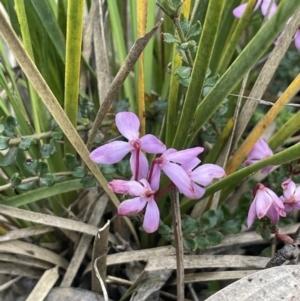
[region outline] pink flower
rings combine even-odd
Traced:
[[[153,171],[150,176],[150,180],[152,187],[158,188],[160,179],[160,171],[162,170],[174,184],[179,190],[182,193],[186,196],[192,199],[199,199],[199,191],[195,189],[194,185],[186,171],[182,168],[181,164],[186,164],[195,158],[199,154],[203,151],[203,147],[195,147],[189,149],[178,151],[174,149],[169,149],[163,153],[161,157],[155,159],[153,163]]]
[[[299,52],[300,50],[300,27],[296,32],[294,39],[295,45],[295,46]]]
[[[130,164],[134,180],[135,179],[146,178],[148,171],[148,162],[145,156],[141,151],[142,150],[148,153],[154,154],[163,153],[166,149],[165,145],[157,138],[153,135],[149,134],[139,138],[139,131],[140,123],[138,118],[134,113],[128,112],[121,112],[116,114],[116,125],[121,134],[128,139],[128,142],[120,141],[115,141],[99,147],[90,153],[90,159],[96,163],[105,164],[113,164],[120,161],[131,151]]]
[[[249,229],[251,227],[256,217],[260,219],[265,216],[269,217],[275,225],[278,221],[280,216],[284,217],[287,215],[284,211],[284,206],[282,202],[276,194],[271,190],[260,183],[256,185],[257,190],[253,201],[250,207],[248,214],[247,225]]]
[[[260,138],[256,143],[250,152],[247,157],[247,159],[244,163],[244,166],[248,166],[256,163],[261,160],[265,159],[273,155],[273,153],[271,149],[269,147],[266,141],[262,138]],[[267,173],[272,169],[272,166],[267,166],[261,170],[261,172],[266,174]]]
[[[127,215],[135,214],[142,211],[146,206],[143,227],[146,232],[151,233],[156,231],[159,225],[160,216],[158,207],[154,198],[156,191],[153,190],[147,180],[142,179],[139,181],[134,181],[114,180],[108,184],[109,188],[116,193],[127,194],[137,197],[130,199],[126,200],[121,203],[118,208],[118,214],[122,216]]]
[[[283,189],[283,196],[279,197],[284,204],[286,213],[287,212],[289,212],[293,210],[299,210],[300,208],[300,186],[297,187],[295,183],[289,178],[284,182],[281,185]]]
[[[195,158],[195,159],[187,163],[182,165],[183,169],[186,171],[192,182],[192,185],[195,191],[197,191],[197,197],[199,198],[203,196],[205,192],[204,188],[212,183],[213,179],[218,179],[222,178],[226,176],[226,174],[223,168],[217,165],[213,164],[205,164],[196,168],[195,168],[201,161],[197,158]]]
[[[254,10],[255,12],[260,6],[263,15],[266,16],[269,7],[271,4],[271,7],[268,15],[268,19],[272,17],[275,13],[277,9],[277,5],[276,5],[274,0],[258,0],[255,5]],[[234,16],[238,18],[241,18],[246,8],[247,4],[248,3],[244,3],[235,8],[233,11]]]

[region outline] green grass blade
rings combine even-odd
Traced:
[[[66,54],[65,84],[64,105],[64,109],[67,115],[74,127],[77,125],[78,103],[79,81],[80,72],[81,54],[82,33],[84,6],[84,0],[68,0],[67,29]],[[65,141],[65,153],[74,153],[76,152],[66,136]]]

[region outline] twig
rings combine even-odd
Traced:
[[[181,218],[180,211],[180,207],[178,191],[176,187],[172,187],[170,192],[171,202],[171,208],[173,219],[174,236],[175,242],[176,253],[177,273],[177,300],[179,301],[183,301],[184,299],[184,256],[182,236]]]
[[[144,36],[136,40],[136,41],[129,52],[124,62],[111,84],[103,100],[101,107],[98,112],[91,130],[89,139],[86,146],[88,150],[90,150],[97,132],[107,112],[118,92],[123,83],[136,62],[138,58],[146,46],[152,36],[153,36],[157,29],[162,23],[164,19],[161,19],[155,26],[155,27]]]

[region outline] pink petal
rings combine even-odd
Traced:
[[[269,147],[266,141],[262,138],[260,138],[255,144],[254,146],[248,155],[248,159],[252,160],[257,159],[255,160],[260,160],[271,156],[273,153],[271,149]]]
[[[95,162],[101,164],[113,164],[118,162],[122,160],[125,156],[131,149],[129,143],[122,141],[116,141],[109,143],[99,147],[90,153],[90,159]]]
[[[256,198],[255,198],[250,207],[248,212],[247,223],[247,227],[250,228],[254,222],[256,217]]]
[[[284,204],[283,206],[282,202],[278,196],[271,190],[267,188],[268,193],[271,197],[273,201],[279,209],[284,209]]]
[[[269,217],[274,224],[278,224],[277,223],[279,219],[279,214],[274,205],[273,203],[272,207],[271,205],[266,215],[267,216]]]
[[[296,184],[290,179],[286,180],[286,181],[281,184],[283,185],[281,185],[284,191],[283,193],[285,198],[288,199],[292,198],[291,197],[295,192],[296,188]]]
[[[258,218],[260,219],[266,215],[273,202],[273,201],[270,195],[265,190],[258,190],[255,197],[254,201],[256,202],[256,213]]]
[[[184,170],[187,171],[192,171],[197,165],[201,163],[201,160],[196,157],[197,158],[195,158],[190,161],[186,163],[181,165]]]
[[[135,174],[136,172],[136,156],[137,152],[136,151],[132,151],[130,159],[130,166],[132,174],[132,179],[137,179],[137,180],[145,178],[147,178],[148,172],[149,170],[148,161],[144,154],[140,151],[139,152],[139,167],[138,174],[137,178]]]
[[[200,186],[195,183],[192,183],[192,188],[193,186],[194,191],[193,195],[195,196],[194,199],[198,199],[202,197],[204,195],[205,191],[205,189],[204,188]]]
[[[138,138],[139,134],[140,122],[138,118],[134,113],[130,112],[121,112],[116,114],[116,118],[115,119],[117,127],[121,134],[129,140],[134,140]]]
[[[158,138],[153,135],[149,134],[147,134],[140,139],[141,143],[141,148],[148,153],[155,154],[163,153],[166,149],[166,147]]]
[[[202,152],[203,152],[204,148],[200,147],[193,147],[195,148],[191,148],[175,152],[172,153],[167,155],[165,153],[162,155],[170,161],[182,164],[185,164],[194,159],[199,154]]]
[[[298,51],[300,51],[300,29],[298,29],[295,35],[295,45]]]
[[[179,190],[182,193],[186,196],[192,199],[197,199],[197,195],[195,193],[191,180],[188,175],[183,169],[182,167],[176,164],[167,162],[168,163],[164,164],[163,169],[164,172],[175,185]]]
[[[132,196],[139,196],[144,192],[144,188],[139,182],[135,181],[115,180],[114,180],[109,183],[108,182],[108,186],[113,192],[123,194],[128,194]]]
[[[191,176],[192,180],[197,183],[203,186],[206,186],[211,184],[213,180],[214,179],[218,179],[222,178],[226,175],[225,172],[223,168],[217,165],[213,164],[205,164],[201,166],[200,166],[193,171],[192,170]]]
[[[241,18],[247,6],[247,3],[243,3],[245,4],[242,4],[235,8],[233,11],[234,16],[238,18]],[[259,7],[261,4],[262,0],[258,0],[254,8],[254,11],[256,11]]]
[[[261,169],[261,173],[264,174],[268,174],[271,170],[273,166],[268,166],[266,167]]]
[[[298,202],[300,202],[300,186],[298,186],[295,191],[294,196],[295,196],[295,200]]]
[[[143,225],[144,230],[148,233],[152,233],[156,231],[158,229],[160,216],[159,210],[155,200],[154,199],[150,199],[146,208]]]
[[[118,207],[118,214],[122,216],[127,215],[135,214],[143,210],[147,203],[147,199],[146,198],[136,197],[137,198],[130,199],[122,202]]]
[[[262,13],[265,17],[267,13],[270,5],[271,5],[271,7],[268,14],[267,18],[269,19],[276,13],[277,9],[277,5],[275,4],[275,0],[263,0],[261,7]]]
[[[160,181],[161,171],[159,166],[157,165],[159,164],[154,164],[153,170],[152,173],[151,179],[149,179],[150,183],[151,186],[154,191],[156,191],[158,190],[160,185]]]

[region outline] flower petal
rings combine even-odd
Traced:
[[[192,186],[194,190],[193,195],[195,196],[194,199],[198,199],[202,197],[204,195],[205,191],[205,189],[204,188],[200,186],[195,183],[192,183]]]
[[[145,178],[147,178],[148,172],[149,170],[148,161],[144,154],[140,151],[139,152],[139,165],[138,176],[134,175],[136,174],[136,156],[137,152],[136,151],[132,151],[130,159],[130,166],[132,174],[132,179],[137,180]]]
[[[166,147],[156,136],[149,134],[148,134],[140,138],[141,144],[141,148],[148,153],[155,154],[163,153],[166,149]]]
[[[284,182],[282,183],[283,193],[286,200],[287,198],[287,200],[291,198],[291,196],[295,193],[296,187],[296,185],[290,178],[288,179]]]
[[[181,165],[184,170],[187,171],[192,171],[197,165],[201,163],[201,160],[196,157],[197,158],[195,158],[190,161],[186,163]]]
[[[269,147],[267,143],[263,138],[259,138],[259,139],[255,144],[248,155],[248,159],[255,160],[255,159],[258,160],[264,159],[273,155],[273,153],[271,149]]]
[[[298,51],[300,51],[300,30],[299,28],[296,32],[295,37],[295,45]]]
[[[262,168],[261,171],[262,174],[268,174],[271,170],[273,167],[274,166],[269,166]]]
[[[267,213],[266,212],[266,216],[268,216],[274,224],[278,224],[277,223],[279,219],[279,214],[277,209],[275,205],[273,204],[272,204],[269,209]]]
[[[152,233],[156,231],[158,229],[160,216],[159,210],[155,200],[154,199],[150,199],[149,201],[148,199],[148,204],[146,208],[143,225],[144,230],[148,233]]]
[[[99,147],[90,153],[90,159],[95,162],[101,164],[113,164],[118,162],[122,160],[125,156],[131,149],[129,143],[122,141],[113,141],[115,142],[108,143]]]
[[[108,184],[109,189],[116,193],[124,194],[128,194],[132,196],[139,196],[144,192],[144,188],[139,182],[135,181],[115,180],[114,180],[109,183]]]
[[[192,181],[193,181],[203,186],[206,186],[211,184],[213,180],[214,179],[218,179],[223,178],[226,174],[223,168],[217,165],[213,164],[205,164],[201,166],[200,166],[193,171],[192,171],[191,175]]]
[[[259,189],[256,194],[254,201],[256,202],[256,213],[258,218],[260,219],[266,215],[273,202],[273,201],[270,195],[266,192],[265,188],[261,190]]]
[[[164,164],[163,169],[164,172],[175,185],[179,190],[182,193],[186,196],[192,199],[196,199],[198,198],[196,194],[195,195],[195,190],[193,186],[190,178],[187,173],[186,173],[182,167],[174,163],[170,163],[168,162]]]
[[[129,140],[134,140],[138,138],[139,134],[140,122],[138,118],[134,113],[130,112],[121,112],[116,114],[116,118],[115,119],[117,127],[121,134]]]
[[[243,3],[245,4],[242,4],[236,7],[233,11],[233,15],[237,18],[241,18],[246,8],[247,4],[248,3]]]
[[[127,215],[135,214],[143,210],[147,203],[147,199],[145,198],[137,197],[135,198],[126,200],[121,203],[118,207],[118,214],[122,216]]]
[[[159,164],[154,164],[152,173],[151,178],[152,179],[149,179],[152,190],[156,191],[158,190],[160,185],[160,181],[161,171],[158,165]]]
[[[250,228],[254,222],[256,217],[256,198],[255,198],[252,203],[250,207],[248,212],[247,223],[247,227]]]
[[[175,152],[167,154],[167,156],[165,153],[162,155],[170,161],[182,164],[185,164],[197,157],[197,155],[203,152],[204,148],[200,147],[193,147],[195,148],[191,148]]]
[[[269,19],[275,14],[277,10],[277,6],[274,0],[263,0],[261,7],[262,14],[265,16],[266,16],[267,12],[268,14],[267,18]],[[269,6],[271,5],[270,10],[269,10]],[[268,9],[269,11],[269,13],[268,13]]]

